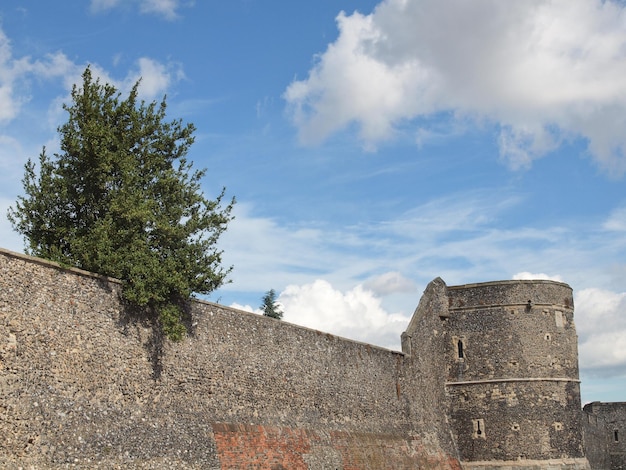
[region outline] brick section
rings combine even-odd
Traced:
[[[372,469],[383,470],[409,470],[421,468],[436,470],[461,470],[458,461],[441,453],[430,453],[419,437],[409,438],[399,435],[338,431],[331,432],[252,425],[221,423],[214,423],[213,428],[219,459],[223,469],[239,469],[296,470],[312,468],[354,470]]]
[[[266,427],[258,425],[230,424],[218,423],[213,425],[213,430],[220,462],[223,469],[257,469],[280,470],[285,469],[304,470],[308,468],[302,457],[310,451],[310,437],[306,431],[295,429],[272,427]]]

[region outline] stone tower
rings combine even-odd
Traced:
[[[577,338],[573,316],[574,308],[571,288],[566,284],[550,281],[502,281],[449,287],[438,277],[429,284],[403,338],[403,352],[414,357],[426,357],[435,362],[442,376],[447,415],[459,460],[465,470],[503,467],[534,468],[587,469],[589,465],[584,455],[581,427],[581,414]],[[424,342],[426,336],[436,340],[430,343]]]
[[[438,300],[441,329],[438,335],[443,346],[446,400],[452,432],[463,468],[498,468],[505,462],[515,462],[515,467],[550,468],[588,468],[583,449],[581,426],[581,411],[576,330],[573,319],[573,290],[566,284],[550,281],[505,281],[447,287],[440,278],[426,288],[439,292],[430,295]]]

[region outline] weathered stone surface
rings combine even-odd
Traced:
[[[148,321],[129,312],[121,301],[119,282],[0,249],[0,468],[127,468],[392,469],[529,468],[578,470],[588,468],[581,446],[577,356],[571,289],[562,283],[515,281],[449,287],[439,278],[430,283],[402,340],[403,352],[392,351],[207,302],[191,302],[190,335],[181,343],[172,343],[159,336]]]
[[[577,339],[573,318],[572,289],[565,284],[551,281],[503,281],[448,288],[450,317],[446,321],[445,334],[448,344],[446,389],[449,400],[451,421],[462,461],[484,461],[549,460],[584,457],[581,424]]]
[[[406,355],[210,303],[197,302],[192,305],[193,328],[184,342],[175,344],[157,337],[147,321],[133,317],[119,300],[120,284],[116,281],[3,251],[0,255],[0,434],[0,467],[79,468],[419,468],[427,463],[430,468],[458,469],[448,433],[423,418],[420,408],[414,405],[414,396],[425,396],[433,387],[417,387],[428,379],[416,379],[406,366]]]
[[[626,467],[626,402],[605,403],[601,402],[593,402],[585,405],[583,409],[583,428],[585,444],[588,459],[593,469],[622,470]]]

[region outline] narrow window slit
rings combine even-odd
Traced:
[[[483,419],[474,419],[472,420],[473,424],[473,433],[472,437],[475,439],[479,438],[480,439],[486,439],[485,428],[485,427]]]

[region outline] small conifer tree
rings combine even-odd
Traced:
[[[261,307],[263,314],[262,315],[281,320],[283,316],[283,312],[278,303],[276,293],[272,288],[262,297],[263,303]]]

